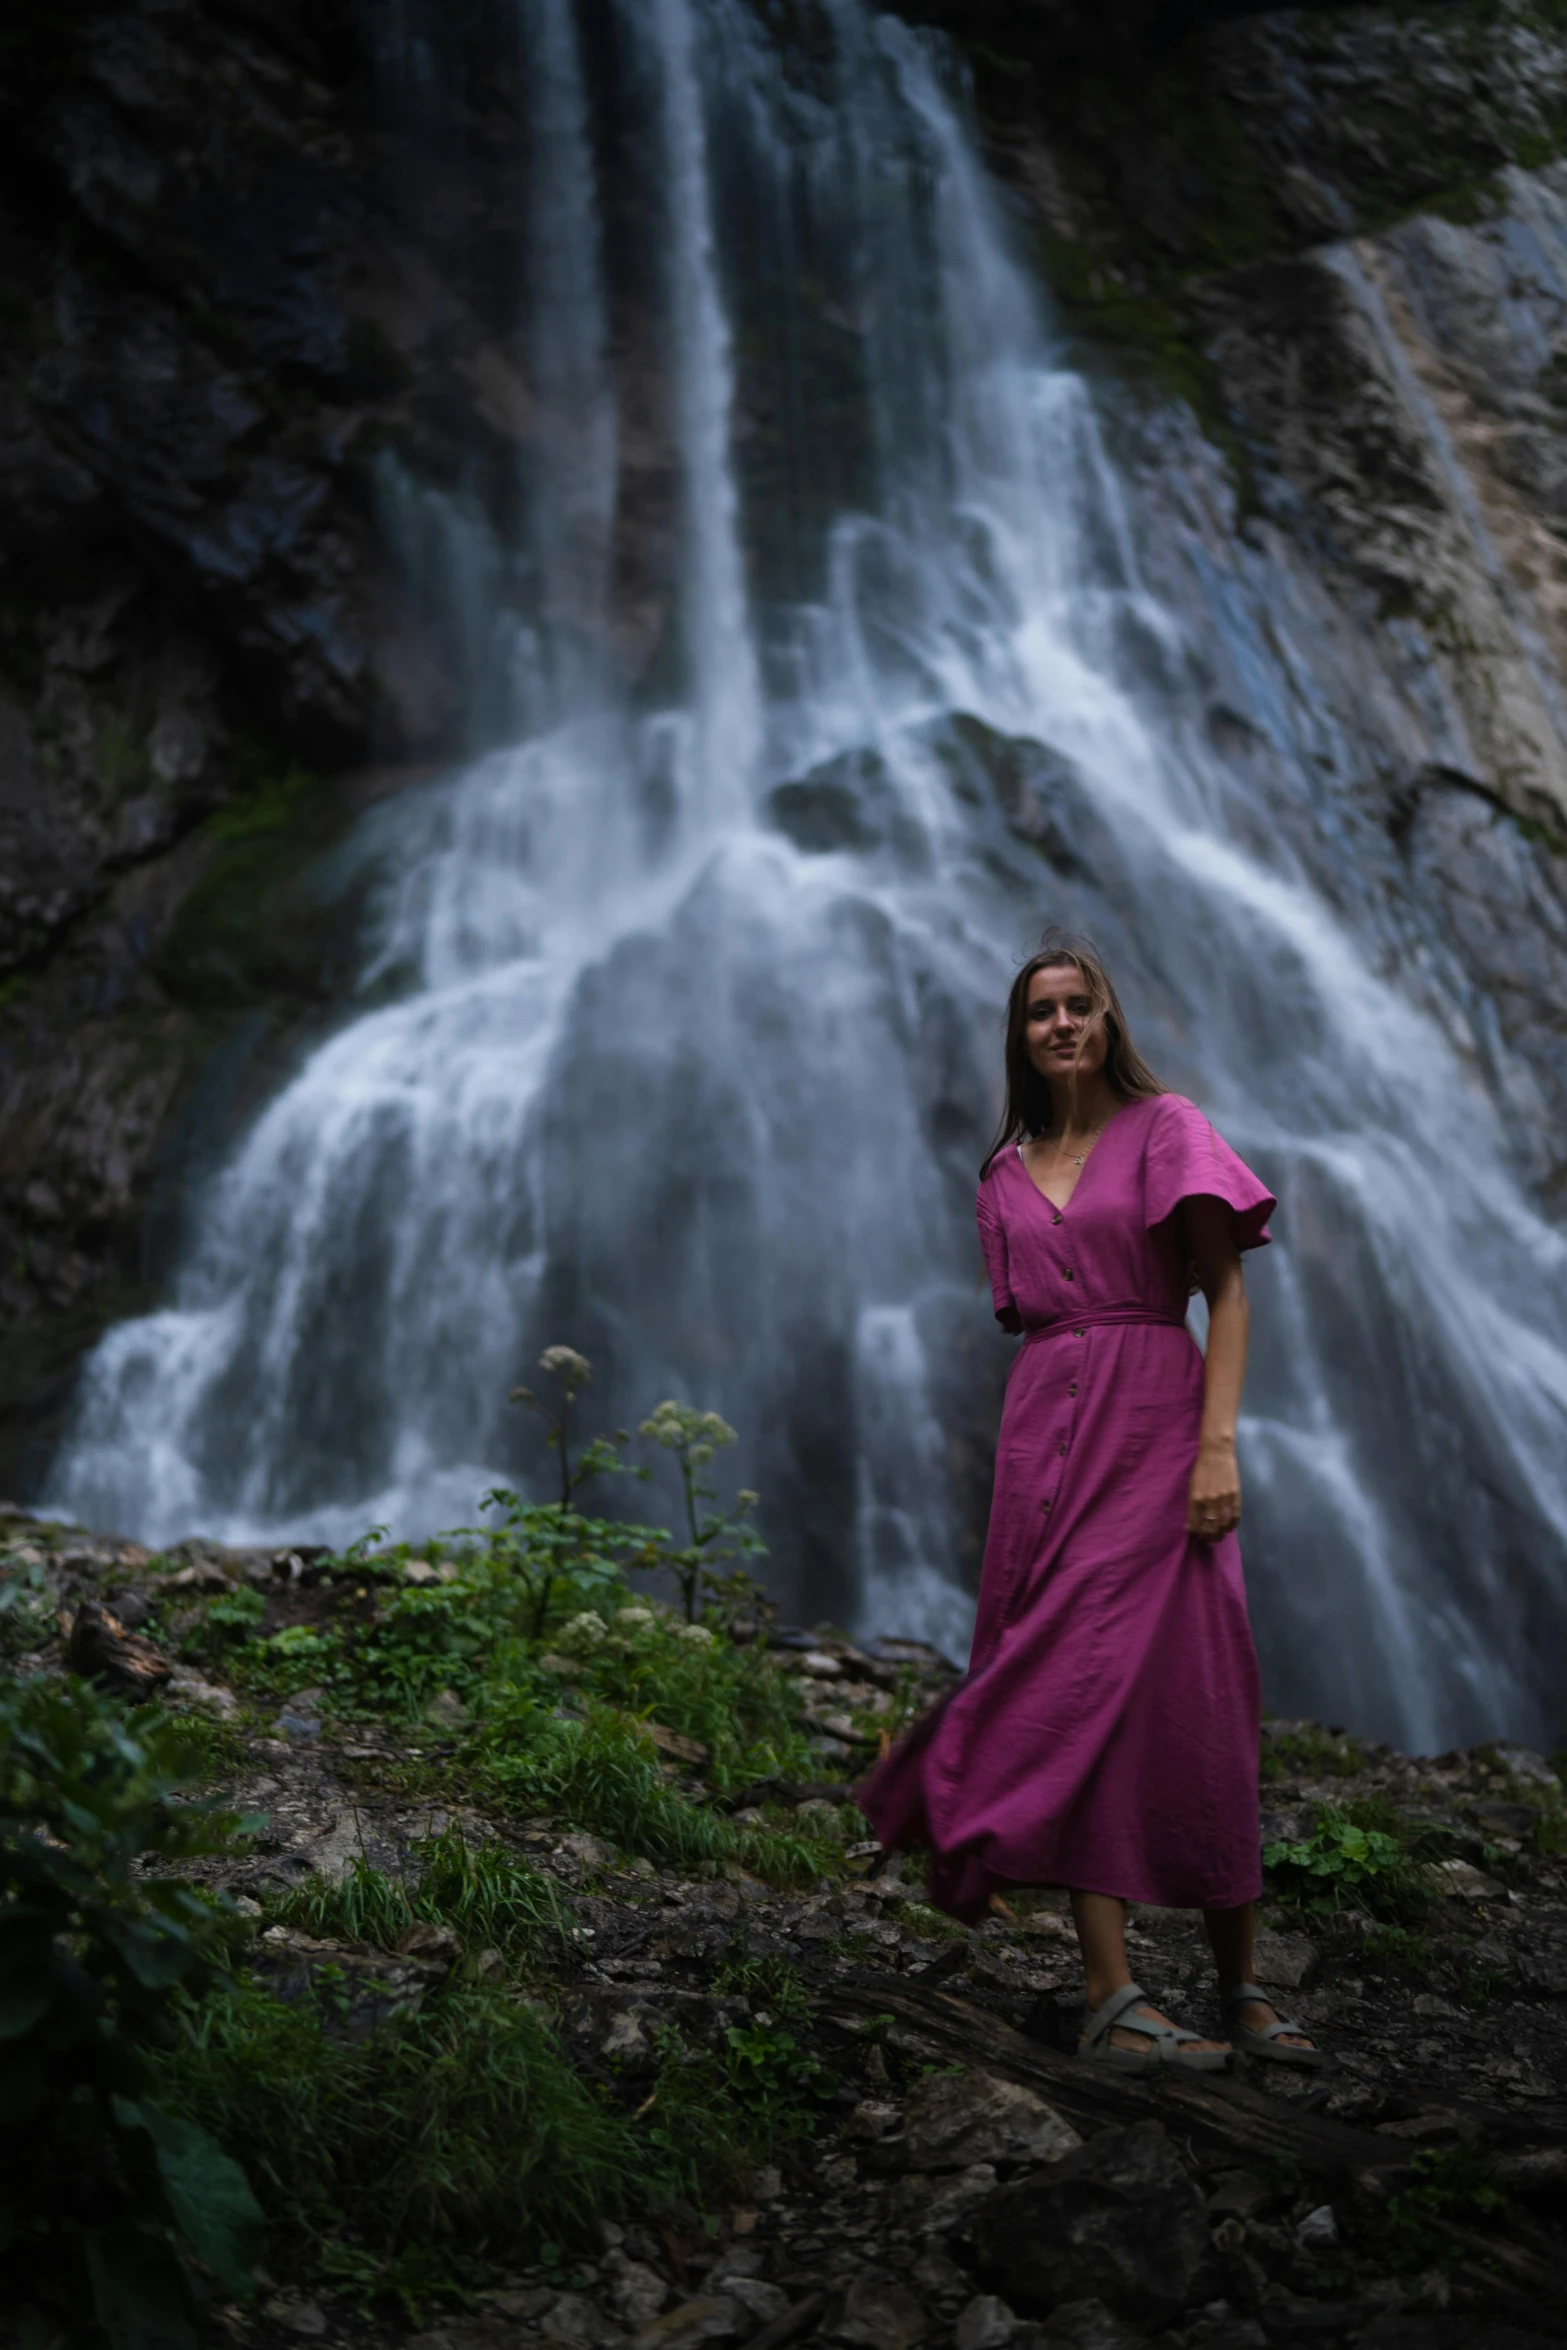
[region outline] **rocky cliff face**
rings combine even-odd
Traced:
[[[273,1082],[341,989],[353,908],[294,885],[358,806],[464,746],[481,696],[480,658],[449,603],[407,584],[439,572],[444,550],[420,494],[437,484],[503,524],[522,493],[532,421],[519,318],[526,155],[519,154],[515,27],[503,18],[401,51],[369,12],[283,0],[142,0],[135,6],[25,11],[7,36],[0,130],[0,956],[0,1485],[37,1478],[82,1344],[116,1313],[153,1293],[178,1230],[178,1204],[206,1151]],[[618,556],[627,667],[655,658],[662,611],[658,516],[667,457],[652,397],[629,470]]]
[[[1175,36],[1176,13],[1146,15],[1140,40],[1093,38],[1085,11],[915,3],[967,50],[992,162],[1013,187],[1062,317],[1090,367],[1144,390],[1124,451],[1163,504],[1185,459],[1162,422],[1174,394],[1227,462],[1234,499],[1218,523],[1279,602],[1281,673],[1303,667],[1285,632],[1308,578],[1316,627],[1334,633],[1342,722],[1361,753],[1332,817],[1334,898],[1372,900],[1390,955],[1512,1107],[1519,1159],[1548,1203],[1567,1186],[1567,636],[1563,632],[1567,547],[1567,13],[1549,0],[1237,13]]]
[[[482,694],[481,653],[397,555],[424,531],[423,571],[440,569],[421,490],[437,484],[492,531],[496,595],[526,594],[508,534],[535,464],[520,293],[526,157],[518,154],[517,57],[497,13],[420,58],[420,137],[410,131],[412,65],[347,6],[143,0],[143,5],[25,16],[9,52],[0,189],[5,321],[0,410],[0,1486],[37,1479],[82,1345],[110,1316],[156,1293],[190,1181],[330,1012],[348,978],[353,877],[323,885],[321,856],[367,799],[459,749]],[[1155,488],[1195,465],[1224,487],[1205,524],[1282,582],[1305,582],[1341,642],[1346,724],[1366,745],[1340,811],[1344,892],[1374,899],[1390,946],[1515,1107],[1521,1161],[1549,1200],[1567,1179],[1567,442],[1567,16],[1555,0],[1277,12],[1133,7],[1116,16],[1014,0],[908,0],[965,51],[990,152],[1087,364],[1122,384],[1123,453]],[[627,309],[613,323],[629,411],[615,567],[617,651],[629,675],[657,675],[672,584],[673,467],[645,321]],[[762,414],[740,446],[743,491],[769,448]]]

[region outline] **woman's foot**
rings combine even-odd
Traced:
[[[1230,2019],[1238,2030],[1259,2033],[1281,2020],[1278,2011],[1267,2000],[1247,2000],[1235,2004],[1229,2011]],[[1306,2033],[1292,2031],[1279,2035],[1276,2045],[1314,2051],[1316,2044]]]
[[[1136,2052],[1145,2052],[1148,2046],[1147,2036],[1119,2024],[1112,2027],[1108,2036],[1110,2045]],[[1229,2041],[1198,2039],[1182,2044],[1192,2054],[1231,2053]],[[1153,2007],[1151,2003],[1144,2002],[1129,2011],[1130,2015],[1174,2028],[1174,2020]]]
[[[1224,1992],[1221,2003],[1225,2017],[1230,2024],[1238,2051],[1253,2058],[1312,2070],[1324,2068],[1328,2060],[1296,2018],[1281,2015],[1258,1984],[1242,1981]]]
[[[1167,2067],[1200,2074],[1226,2070],[1232,2054],[1228,2042],[1205,2040],[1160,2014],[1138,1984],[1127,1981],[1095,2003],[1090,1996],[1077,2051],[1083,2059],[1109,2068],[1150,2074]]]

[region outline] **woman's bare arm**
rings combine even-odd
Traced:
[[[1247,1361],[1249,1313],[1241,1261],[1229,1209],[1216,1198],[1196,1197],[1182,1204],[1179,1227],[1209,1309],[1203,1408],[1198,1451],[1189,1487],[1188,1532],[1212,1539],[1232,1530],[1239,1521],[1241,1497],[1235,1441]]]

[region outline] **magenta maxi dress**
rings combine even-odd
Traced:
[[[1024,1335],[1007,1387],[971,1661],[965,1681],[878,1765],[857,1795],[885,1848],[927,1847],[931,1899],[954,1916],[972,1922],[1007,1887],[1057,1885],[1167,1906],[1231,1908],[1261,1892],[1257,1797],[1259,1681],[1236,1535],[1206,1542],[1185,1531],[1203,1400],[1204,1359],[1185,1325],[1191,1270],[1173,1222],[1182,1200],[1208,1195],[1228,1206],[1241,1250],[1264,1244],[1275,1200],[1190,1101],[1171,1095],[1128,1102],[1105,1127],[1064,1210],[1042,1195],[1013,1147],[998,1155],[979,1188],[977,1216],[998,1316],[1015,1307]]]

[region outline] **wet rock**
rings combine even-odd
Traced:
[[[1201,2195],[1179,2166],[1162,2123],[1150,2121],[1102,2132],[1049,2168],[997,2189],[974,2216],[973,2237],[982,2280],[1025,2314],[1044,2315],[1066,2302],[1094,2297],[1135,2318],[1168,2319],[1183,2306],[1208,2246],[1208,2225]]]
[[[922,2340],[929,2329],[929,2316],[923,2303],[910,2288],[893,2277],[869,2269],[851,2280],[835,2320],[825,2329],[831,2339],[856,2346],[856,2350],[911,2350],[912,2345]]]
[[[917,2083],[905,2107],[906,2157],[910,2167],[921,2171],[958,2170],[980,2163],[1054,2160],[1081,2144],[1080,2134],[1035,2091],[981,2070],[939,2076]]]
[[[140,1703],[160,1693],[170,1681],[174,1668],[151,1641],[133,1632],[100,1601],[87,1600],[77,1609],[66,1644],[67,1668],[112,1694]]]

